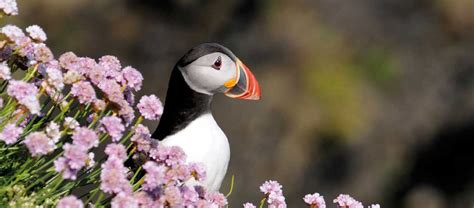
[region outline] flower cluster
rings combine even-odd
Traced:
[[[0,166],[0,171],[12,177],[0,182],[0,194],[2,202],[15,201],[18,194],[4,193],[12,187],[20,184],[27,189],[22,196],[31,198],[31,203],[45,202],[40,196],[46,196],[50,192],[55,194],[46,198],[60,207],[83,207],[82,201],[90,197],[95,200],[100,194],[115,194],[111,204],[125,204],[132,195],[134,188],[140,187],[147,180],[130,180],[130,174],[138,176],[145,174],[145,167],[139,172],[124,165],[125,161],[134,155],[152,150],[152,146],[157,144],[150,137],[149,130],[141,124],[143,118],[157,120],[163,112],[162,104],[156,96],[148,95],[141,98],[140,107],[135,106],[135,93],[142,88],[143,77],[139,71],[130,66],[124,68],[117,57],[109,55],[100,57],[97,61],[91,58],[78,56],[72,52],[66,52],[55,59],[52,52],[45,43],[47,35],[39,25],[31,25],[24,30],[14,25],[7,25],[0,28],[0,148],[3,160],[13,164],[6,166]],[[197,181],[205,177],[204,168],[193,164],[185,166],[183,161],[176,161],[185,158],[174,149],[169,151],[167,163],[180,164],[179,171],[170,170],[166,177],[178,180],[173,174],[189,174],[186,178],[195,176]],[[87,195],[79,197],[68,196],[59,201],[54,201],[84,184],[95,184],[96,188]],[[0,9],[2,15],[13,15],[18,13],[16,0],[0,0]],[[105,149],[108,158],[95,158],[95,152],[103,148],[108,143]],[[166,192],[170,199],[174,197],[171,190]],[[135,154],[129,154],[130,147],[136,149]],[[136,108],[142,114],[136,119]],[[25,167],[30,171],[23,175]],[[181,175],[179,183],[185,182]],[[25,159],[25,152],[31,155]],[[9,167],[23,167],[18,169]]]
[[[93,199],[100,203],[100,197],[107,193],[113,196],[109,203],[113,207],[145,207],[162,206],[180,207],[184,206],[205,207],[223,207],[227,205],[227,199],[223,194],[216,192],[209,192],[197,184],[205,180],[206,176],[204,165],[196,163],[186,163],[186,154],[178,147],[170,147],[162,145],[152,138],[149,129],[140,123],[143,119],[158,120],[163,112],[163,105],[155,95],[144,95],[135,107],[133,93],[141,89],[143,77],[135,68],[128,66],[124,68],[116,57],[108,55],[95,60],[87,57],[80,57],[72,52],[65,52],[56,61],[43,43],[48,37],[38,25],[31,26],[26,29],[27,35],[19,28],[11,24],[0,29],[9,43],[2,48],[3,51],[12,50],[11,54],[5,58],[0,66],[0,77],[6,84],[7,95],[18,103],[8,102],[7,107],[18,110],[9,114],[12,122],[5,126],[0,136],[6,145],[11,145],[21,140],[32,156],[58,155],[52,162],[41,160],[39,172],[48,171],[51,163],[59,177],[53,175],[46,179],[45,190],[58,189],[65,193],[71,192],[65,188],[70,185],[94,182],[99,185],[84,197],[65,196],[57,202],[57,207],[83,207],[85,198]],[[126,161],[140,156],[145,158],[145,162],[138,169],[125,166]],[[96,164],[94,151],[105,144],[106,161]],[[26,71],[25,79],[13,80],[11,75],[16,71]],[[135,121],[135,109],[142,115]],[[14,123],[21,120],[23,124],[19,127]],[[49,100],[54,105],[47,105]],[[106,145],[106,140],[112,142]],[[2,108],[7,112],[8,108]]]
[[[83,202],[75,197],[76,196],[68,196],[66,197],[65,197],[60,200],[59,201],[57,205],[58,208],[80,208],[84,207]]]
[[[17,4],[15,0],[0,0],[0,10],[3,14],[8,15],[18,15],[18,9]]]
[[[276,181],[269,180],[260,186],[260,191],[266,195],[266,200],[268,204],[268,207],[273,208],[284,208],[287,206],[285,201],[285,197],[283,195],[282,186]]]
[[[326,208],[326,205],[323,196],[322,197],[319,193],[315,193],[313,194],[307,194],[303,199],[305,203],[309,205],[313,208]]]
[[[340,194],[337,198],[332,201],[337,204],[339,208],[363,208],[363,207],[362,203],[356,200],[350,196],[345,194]]]
[[[15,98],[19,103],[25,107],[33,114],[39,114],[40,110],[40,106],[39,101],[36,96],[38,93],[38,88],[32,83],[28,83],[24,81],[10,80],[7,89],[7,94],[13,98]]]
[[[67,52],[56,58],[45,43],[48,35],[37,25],[28,26],[25,31],[14,25],[7,25],[0,28],[0,154],[2,161],[0,168],[2,175],[0,182],[0,206],[38,207],[81,208],[85,206],[110,206],[114,208],[131,207],[206,207],[219,208],[228,206],[227,198],[222,193],[209,191],[199,184],[206,180],[206,172],[203,164],[187,162],[185,153],[180,147],[166,146],[151,138],[150,130],[140,123],[145,119],[159,120],[163,112],[163,105],[155,95],[144,95],[135,106],[135,93],[142,88],[143,77],[138,70],[130,66],[124,67],[116,56],[106,55],[96,59],[78,56],[72,52]],[[276,181],[266,181],[259,189],[266,195],[261,205],[267,203],[269,208],[282,208],[287,207],[281,185]],[[0,16],[18,15],[16,0],[0,0]],[[361,203],[347,195],[341,195],[333,201],[341,208],[353,208],[362,207]],[[317,193],[306,195],[303,201],[313,208],[325,208],[325,202],[323,197]],[[257,207],[250,203],[244,203],[245,208]],[[72,193],[80,193],[87,190],[84,194],[73,196]],[[93,152],[103,151],[106,155],[98,154]],[[378,204],[371,208],[380,208]]]
[[[108,159],[101,166],[102,170],[100,175],[101,181],[100,189],[106,193],[113,193],[118,194],[122,193],[126,195],[130,195],[132,191],[132,187],[128,181],[127,176],[128,170],[123,164],[126,158],[126,152],[125,147],[118,144],[109,144],[106,149],[106,154],[108,155]]]
[[[88,166],[90,169],[94,164],[94,152],[88,152],[92,147],[97,147],[99,143],[97,134],[94,131],[84,127],[77,127],[72,136],[73,143],[67,143],[63,146],[64,154],[63,156],[54,161],[55,168],[57,172],[62,173],[63,178],[75,180],[76,179],[76,175],[83,167]]]
[[[124,145],[114,143],[110,144],[106,147],[105,152],[108,156],[107,161],[102,165],[101,182],[100,189],[106,193],[116,194],[111,203],[112,207],[161,207],[165,206],[174,207],[223,207],[227,205],[227,199],[223,194],[216,192],[208,192],[202,187],[192,181],[203,181],[206,176],[205,170],[203,166],[197,163],[185,163],[186,158],[184,152],[178,147],[168,147],[151,141],[148,129],[142,125],[137,125],[133,137],[135,141],[140,141],[148,144],[148,148],[142,148],[136,152],[146,155],[149,160],[142,165],[143,171],[143,178],[137,182],[135,177],[141,173],[139,172],[132,173],[123,164],[128,157]],[[133,193],[131,184],[140,185],[141,188]],[[139,143],[134,142],[133,145],[138,148]],[[132,178],[127,177],[131,174],[133,174]]]
[[[115,116],[109,116],[102,118],[100,122],[102,125],[101,130],[111,136],[113,141],[117,141],[122,137],[122,133],[125,129],[125,127],[122,123],[122,120],[119,118]]]
[[[143,96],[139,102],[137,106],[141,114],[147,119],[152,120],[158,120],[163,112],[163,108],[161,103],[158,98],[154,95],[149,95],[151,96]]]
[[[0,134],[0,140],[4,142],[8,145],[15,143],[20,135],[23,131],[23,128],[15,126],[14,124],[7,124],[3,129],[3,130]]]
[[[42,132],[34,132],[25,137],[24,143],[30,152],[33,157],[36,156],[45,155],[51,152],[55,149],[55,144],[52,139],[48,138],[46,134]]]
[[[276,181],[269,180],[263,183],[260,187],[260,191],[265,194],[265,198],[263,198],[259,207],[263,207],[266,202],[269,208],[286,207],[285,198],[282,191],[282,186]],[[339,208],[363,208],[362,202],[359,202],[350,196],[345,194],[341,194],[333,201],[337,206]],[[311,208],[326,208],[326,204],[323,196],[318,193],[314,193],[312,194],[308,194],[303,197],[303,201]],[[243,204],[243,208],[257,208],[254,204],[248,202]],[[369,208],[380,208],[380,204],[374,204],[369,206]]]

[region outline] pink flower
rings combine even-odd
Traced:
[[[350,196],[351,195],[340,194],[337,198],[332,201],[337,204],[339,208],[363,208],[363,206],[361,202],[359,202]]]
[[[56,172],[60,173],[68,170],[69,168],[68,164],[67,163],[67,159],[63,157],[60,157],[54,161],[54,164]],[[77,173],[71,173],[69,170],[67,174],[63,174],[63,178],[68,179],[73,178],[71,179],[75,179],[75,174]]]
[[[161,102],[155,95],[151,95],[149,96],[143,96],[140,100],[137,106],[140,112],[146,119],[153,120],[158,120],[161,116],[163,112],[163,107]]]
[[[151,161],[147,161],[142,167],[147,172],[145,176],[144,182],[142,186],[144,190],[152,191],[157,188],[166,183],[165,176],[165,174],[167,170],[163,165],[159,165],[156,163]]]
[[[82,74],[82,75],[86,75],[88,76],[92,70],[98,67],[98,66],[94,59],[86,57],[81,57],[77,59],[78,68],[78,72]]]
[[[156,145],[158,146],[153,146],[153,147],[149,152],[149,156],[156,161],[160,163],[164,163],[164,161],[168,158],[169,150],[170,152],[170,147],[163,145]]]
[[[154,207],[154,203],[155,203],[153,199],[147,193],[143,191],[139,191],[134,193],[134,197],[138,202],[140,207],[143,208],[150,207]]]
[[[369,208],[380,208],[380,205],[378,204],[373,204],[369,206],[367,207]]]
[[[248,203],[248,202],[242,205],[244,206],[242,207],[247,208],[256,208],[256,206],[251,203]]]
[[[61,71],[57,68],[51,67],[47,67],[49,68],[46,68],[47,79],[46,79],[49,85],[51,85],[55,89],[59,91],[60,91],[64,88],[64,84],[63,75]]]
[[[123,165],[122,161],[112,157],[113,158],[108,158],[106,162],[101,165],[102,171],[100,176],[101,182],[100,189],[107,193],[115,193],[117,194],[122,192],[127,193],[132,193],[132,188],[127,178],[127,174],[128,170]]]
[[[120,109],[118,113],[118,114],[125,122],[128,125],[132,122],[135,116],[135,113],[132,107],[131,108],[129,104],[127,101],[123,100],[122,99],[119,103]]]
[[[63,157],[59,157],[58,159],[54,161],[54,164],[56,172],[61,173],[62,173],[62,177],[65,179],[69,179],[74,180],[76,179],[76,174],[78,173],[79,169],[75,169],[71,168],[68,162],[70,161],[67,158]]]
[[[113,79],[119,82],[121,81],[122,77],[120,73],[121,69],[121,65],[119,60],[114,56],[108,55],[100,57],[99,60],[99,65],[104,68],[106,78],[111,79]]]
[[[38,100],[36,97],[37,93],[38,95],[38,90],[36,86],[34,84],[25,82],[24,81],[10,80],[7,89],[7,94],[12,97],[13,97],[18,100],[18,102],[28,108],[29,111],[33,114],[39,114],[40,109],[40,105]]]
[[[206,199],[219,207],[225,207],[228,203],[227,199],[222,193],[216,192],[210,192],[206,194]]]
[[[35,96],[38,92],[38,90],[36,86],[34,84],[25,82],[26,81],[10,80],[7,89],[7,94],[12,97],[13,97],[18,100],[21,100],[28,96],[33,95]]]
[[[86,147],[88,149],[92,148],[93,147],[97,147],[99,143],[98,137],[96,133],[92,130],[87,128],[88,127],[78,127],[80,128],[76,128],[72,136],[73,142],[73,144],[75,144]]]
[[[184,204],[185,207],[195,207],[192,205],[195,205],[199,200],[199,195],[195,190],[193,187],[183,186],[181,189],[182,197]]]
[[[47,82],[48,81],[43,80],[42,82],[41,80],[41,88],[42,86],[48,96],[52,99],[55,104],[59,104],[59,102],[61,102],[64,97],[64,96],[60,91],[56,89]]]
[[[42,28],[37,25],[34,25],[27,27],[26,30],[31,38],[40,42],[43,42],[47,40],[47,38],[46,34],[43,30]]]
[[[43,43],[37,43],[33,44],[33,52],[35,60],[36,61],[42,62],[45,63],[50,61],[54,59],[54,56],[51,50]]]
[[[270,181],[265,181],[260,187],[260,191],[264,193],[265,194],[269,194],[273,192],[281,192],[282,190],[281,191],[282,186],[276,181],[268,180]]]
[[[122,132],[125,130],[125,126],[122,123],[121,119],[115,116],[108,116],[103,118],[102,118],[100,122],[102,124],[101,131],[104,132],[108,133],[112,138],[113,141],[119,141],[122,136]]]
[[[273,208],[271,207],[278,208],[285,208],[286,206],[285,197],[284,197],[282,192],[271,192],[268,196],[267,203],[270,205],[267,207]]]
[[[85,81],[79,81],[81,82],[74,83],[71,89],[71,94],[78,98],[79,102],[82,104],[87,104],[93,102],[96,98],[96,94],[94,89],[90,83],[91,82]]]
[[[66,117],[64,120],[64,124],[63,122],[64,127],[69,129],[73,129],[73,130],[79,127],[79,125],[78,121],[71,117]]]
[[[314,208],[326,208],[326,205],[323,196],[319,195],[319,193],[315,193],[313,194],[308,194],[302,199],[309,205],[315,205]]]
[[[16,0],[0,0],[0,11],[1,9],[3,13],[7,15],[18,15],[18,9],[17,5]]]
[[[105,110],[106,106],[106,104],[103,100],[99,99],[95,99],[97,100],[94,100],[93,105],[94,110],[97,112]]]
[[[202,199],[198,201],[195,206],[198,208],[219,208],[218,206],[206,200]]]
[[[169,147],[162,145],[158,145],[158,146],[150,150],[150,157],[154,159],[158,162],[163,163],[170,167],[176,167],[184,163],[186,159],[186,156],[183,150],[179,147],[175,146]]]
[[[7,80],[11,79],[11,72],[10,68],[7,64],[5,60],[4,62],[0,63],[0,79]]]
[[[123,81],[125,81],[127,86],[134,89],[135,91],[139,91],[141,89],[143,78],[142,74],[134,68],[130,67],[132,66],[127,66],[122,70]]]
[[[67,196],[60,199],[57,205],[57,208],[83,208],[84,206],[81,200],[77,199],[76,197],[71,195],[72,196]]]
[[[116,158],[122,161],[124,161],[127,159],[127,155],[125,147],[121,144],[111,143],[112,144],[108,144],[105,150],[105,152],[108,156],[109,158],[112,157]]]
[[[86,165],[88,169],[94,165],[94,153],[90,152],[90,153],[86,152],[89,151],[84,146],[80,146],[75,144],[66,143],[63,147],[64,151],[64,156],[59,158],[54,162],[56,172],[62,173],[63,178],[75,180],[76,178],[76,174]]]
[[[84,80],[85,80],[85,77],[80,74],[80,73],[76,71],[70,70],[65,73],[63,77],[65,85],[66,84],[73,84],[79,81]]]
[[[139,124],[135,127],[134,132],[134,136],[141,138],[147,138],[151,136],[150,132],[148,128],[142,124]]]
[[[15,42],[15,46],[14,44],[14,50],[18,51],[18,54],[23,57],[26,57],[28,62],[25,64],[28,66],[30,66],[36,63],[36,60],[34,60],[35,54],[34,55],[35,48],[35,44],[29,37],[25,36],[13,41]]]
[[[99,58],[99,65],[101,65],[106,70],[110,70],[119,71],[121,70],[121,66],[120,62],[117,57],[109,55],[106,55]]]
[[[10,41],[17,43],[23,38],[25,37],[25,35],[22,30],[18,27],[14,25],[7,25],[1,28],[1,33],[5,35]]]
[[[260,186],[260,191],[267,195],[267,199],[268,207],[273,208],[285,208],[286,206],[285,198],[282,191],[282,186],[276,181],[268,180],[270,181],[263,182],[265,183]]]
[[[147,152],[149,151],[151,147],[151,143],[150,138],[151,140],[151,135],[148,128],[141,124],[139,124],[134,130],[134,135],[129,139],[137,145],[137,149],[138,151]]]
[[[164,177],[168,180],[166,181],[177,183],[188,180],[190,177],[190,172],[188,166],[184,164],[177,166],[170,169],[166,172],[166,176]]]
[[[170,186],[165,188],[163,199],[171,206],[169,207],[182,207],[183,202],[180,190],[176,187],[174,186]]]
[[[87,151],[87,147],[75,144],[71,144],[67,143],[63,146],[64,152],[64,157],[68,160],[68,164],[70,168],[75,169],[80,169],[86,165],[86,161],[90,158]]]
[[[204,181],[206,177],[206,171],[204,165],[205,164],[199,163],[189,163],[188,165],[191,175],[198,181]]]
[[[98,65],[96,65],[96,66],[90,69],[87,73],[87,75],[93,84],[97,86],[104,80],[106,79],[105,76],[105,72],[104,68]]]
[[[98,88],[106,95],[107,99],[108,99],[113,102],[118,103],[121,101],[124,101],[127,102],[124,100],[124,96],[121,90],[121,87],[116,81],[108,79],[104,79],[98,84]]]
[[[19,100],[19,103],[27,108],[31,114],[34,114],[39,115],[40,111],[40,106],[38,98],[34,95],[29,95],[23,98],[24,99]]]
[[[37,25],[32,25],[28,27],[27,26],[26,30],[31,38],[34,40],[41,42],[42,42],[46,41],[47,37],[46,34],[42,28]]]
[[[55,143],[58,142],[61,136],[60,132],[59,125],[53,121],[51,121],[47,126],[45,129],[45,131],[48,137],[52,139]]]
[[[111,203],[111,207],[114,208],[138,208],[139,206],[139,202],[131,195],[124,193],[120,193],[112,199]]]
[[[34,156],[38,156],[45,155],[51,152],[55,149],[55,145],[53,141],[54,140],[49,139],[43,132],[33,132],[27,136],[23,142],[29,150],[30,154],[34,157]]]
[[[23,128],[19,127],[18,127],[14,124],[7,124],[4,128],[2,132],[0,134],[0,140],[4,141],[7,144],[11,144],[15,143],[20,135],[23,131]]]
[[[66,52],[59,57],[59,63],[62,68],[69,70],[77,71],[79,67],[78,64],[78,57],[72,52]]]

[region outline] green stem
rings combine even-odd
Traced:
[[[136,171],[132,178],[131,177],[130,183],[133,184],[134,184],[134,182],[139,173],[142,169],[142,166],[140,166]]]
[[[49,177],[53,175],[54,174],[56,173],[53,172],[49,172],[51,173],[48,173],[42,177],[36,180],[25,189],[28,190],[29,190],[35,186],[39,183],[44,181],[45,180]]]
[[[100,193],[97,199],[95,205],[94,203],[94,207],[98,207],[99,206],[101,201],[104,196],[104,194],[101,190]]]
[[[98,186],[97,188],[96,188],[89,193],[92,193],[88,198],[86,202],[84,203],[87,204],[96,196],[96,195],[100,190]]]
[[[40,167],[35,170],[35,172],[38,172],[42,170],[47,167],[63,154],[59,153],[58,154],[49,160],[47,161],[49,162],[47,162]]]
[[[264,205],[267,198],[265,198],[267,197],[263,198],[260,202],[259,208],[263,208]]]
[[[230,187],[230,189],[227,195],[226,194],[226,198],[230,196],[232,194],[234,183],[234,175],[232,175]]]

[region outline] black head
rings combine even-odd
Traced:
[[[197,59],[204,56],[209,54],[218,52],[227,55],[232,61],[236,62],[237,58],[230,50],[223,46],[217,43],[203,43],[194,47],[187,52],[177,63],[179,67],[183,67],[193,62]]]
[[[210,106],[214,93],[223,93],[229,97],[243,99],[253,99],[255,100],[260,98],[260,88],[254,76],[246,66],[228,49],[216,43],[205,43],[197,46],[188,51],[177,63],[174,68],[170,80],[164,110],[159,126],[153,135],[153,137],[160,140],[186,127],[192,121],[198,117],[206,113],[210,113]]]

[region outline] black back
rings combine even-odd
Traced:
[[[210,107],[212,100],[212,95],[203,94],[195,91],[190,88],[185,81],[178,67],[184,67],[197,59],[205,55],[216,52],[220,52],[225,54],[235,61],[236,59],[235,55],[228,49],[216,43],[205,43],[195,47],[186,53],[178,62],[173,69],[170,79],[164,108],[164,111],[159,124],[152,137],[159,140],[163,140],[164,138],[177,132],[185,128],[189,123],[205,113],[210,113]]]

